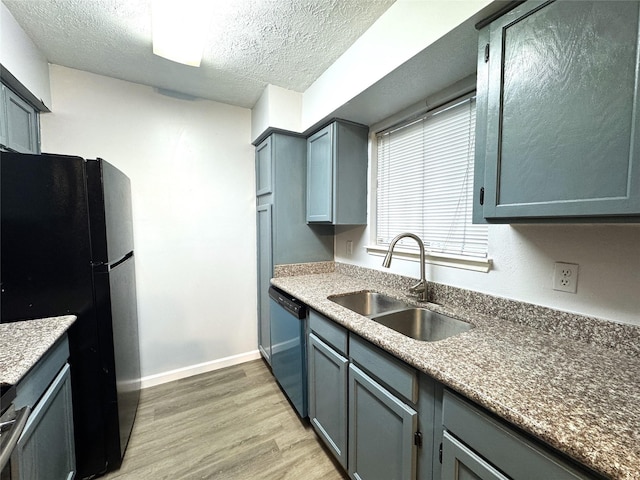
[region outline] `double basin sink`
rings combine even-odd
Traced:
[[[423,308],[415,307],[402,301],[386,295],[370,291],[361,291],[352,293],[328,296],[328,299],[340,305],[413,339],[430,342],[442,340],[469,330],[474,326],[466,322]]]

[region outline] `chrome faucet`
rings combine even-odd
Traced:
[[[423,241],[416,235],[411,233],[401,233],[394,238],[391,242],[383,262],[382,266],[386,268],[390,268],[393,251],[397,242],[401,239],[407,237],[414,239],[418,243],[420,250],[420,281],[415,285],[408,290],[412,293],[418,294],[418,301],[427,301],[427,282],[425,276],[425,249]]]

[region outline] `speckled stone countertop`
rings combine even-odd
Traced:
[[[15,385],[24,376],[67,330],[77,318],[72,315],[53,317],[9,323],[0,324],[0,382]]]
[[[272,284],[288,292],[316,310],[477,403],[597,472],[614,479],[640,479],[640,358],[634,351],[638,329],[611,323],[614,334],[624,338],[633,337],[631,343],[618,342],[620,349],[585,341],[579,335],[569,332],[575,325],[558,334],[558,325],[545,329],[531,327],[520,319],[511,321],[484,313],[489,307],[470,309],[468,303],[462,309],[457,303],[425,304],[429,308],[475,324],[472,330],[438,342],[426,342],[414,340],[353,312],[327,299],[329,295],[368,290],[378,291],[415,304],[399,286],[403,282],[379,282],[380,275],[372,277],[334,272],[273,278]],[[536,326],[537,318],[532,318],[531,323]]]

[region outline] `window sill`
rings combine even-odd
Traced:
[[[449,255],[432,252],[426,252],[425,259],[427,263],[435,265],[457,268],[478,272],[487,273],[491,270],[492,264],[492,260],[488,258],[478,258]],[[420,257],[419,253],[413,250],[409,250],[396,247],[393,254],[395,258],[418,262]],[[385,256],[388,248],[374,245],[365,247],[368,254],[375,256]]]

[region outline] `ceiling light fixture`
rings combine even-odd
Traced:
[[[152,0],[152,19],[153,53],[164,58],[180,63],[196,67],[200,66],[206,37],[213,13],[214,1],[208,0]]]

